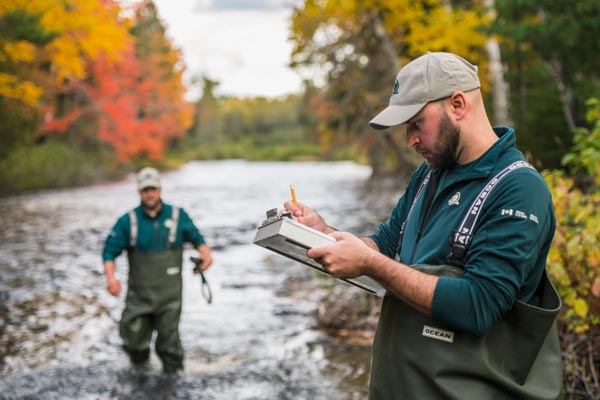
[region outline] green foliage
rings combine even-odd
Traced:
[[[510,100],[510,109],[519,147],[539,169],[553,169],[561,167],[561,159],[564,154],[565,149],[570,147],[572,143],[572,135],[566,123],[555,82],[547,69],[540,65],[526,66],[518,73],[507,72],[507,77],[512,84]],[[527,89],[519,90],[514,79],[519,79]],[[505,61],[511,65],[513,60],[507,55]]]
[[[322,158],[321,152],[318,145],[302,139],[301,131],[295,130],[248,134],[235,139],[227,139],[217,142],[204,144],[200,146],[182,146],[187,149],[184,154],[184,159],[243,159],[257,161],[294,161],[317,160]]]
[[[16,100],[0,97],[0,134],[0,160],[8,155],[15,147],[22,146],[29,144],[33,141],[34,133],[39,121],[37,113],[30,107]]]
[[[56,37],[56,33],[49,33],[40,23],[40,19],[43,13],[31,13],[23,9],[15,9],[7,12],[2,16],[0,26],[0,37],[9,38],[13,40],[25,40],[40,45],[44,45]]]
[[[0,160],[0,194],[4,195],[33,190],[68,187],[96,182],[111,176],[115,171],[109,170],[111,164],[102,159],[97,155],[93,156],[83,153],[71,145],[54,140],[50,140],[45,143],[33,146],[29,145],[17,147],[6,157]]]
[[[511,113],[522,147],[545,168],[560,168],[561,148],[570,147],[575,126],[587,127],[584,111],[584,100],[600,93],[600,58],[591,56],[600,52],[600,1],[578,0],[566,2],[547,0],[495,0],[496,17],[490,26],[491,32],[499,36],[511,97]]]
[[[213,91],[218,83],[204,78],[204,95],[196,104],[196,119],[185,147],[193,146],[186,158],[204,159],[241,158],[255,160],[288,160],[315,159],[320,157],[320,150],[312,135],[311,122],[303,113],[304,99],[303,95],[292,95],[282,98],[270,99],[262,97],[251,98],[215,97]]]
[[[593,129],[581,128],[576,129],[575,133],[573,150],[563,157],[563,162],[567,165],[574,167],[578,171],[583,171],[594,176],[596,180],[596,184],[600,184],[600,99],[593,98],[587,101],[588,111],[586,116]]]
[[[557,228],[548,261],[548,270],[557,286],[566,307],[562,319],[569,330],[579,334],[600,327],[600,301],[592,291],[592,286],[600,277],[600,203],[600,192],[598,188],[600,173],[600,149],[598,145],[600,137],[600,103],[596,98],[588,101],[589,111],[587,115],[594,128],[590,130],[585,128],[578,129],[572,151],[565,156],[565,161],[585,170],[596,178],[596,183],[586,194],[576,187],[575,181],[561,172],[557,171],[547,175],[546,179],[552,191],[555,210],[557,218]]]

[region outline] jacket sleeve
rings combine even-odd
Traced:
[[[124,251],[129,245],[130,227],[129,215],[125,214],[119,218],[106,238],[103,251],[103,261],[112,261]]]
[[[186,243],[186,242],[191,243],[195,247],[199,246],[206,243],[203,236],[195,225],[190,217],[184,209],[180,209],[180,220],[179,224],[182,236],[183,242]]]
[[[475,335],[483,335],[510,310],[516,300],[529,301],[534,293],[545,267],[546,259],[555,229],[555,219],[550,193],[542,177],[537,172],[521,170],[513,173],[496,189],[483,210],[470,247],[467,253],[464,276],[460,278],[440,277],[435,290],[432,308],[432,318],[454,328],[469,332]]]

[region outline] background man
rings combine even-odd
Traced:
[[[149,358],[149,346],[153,331],[157,330],[156,345],[156,352],[163,364],[163,370],[168,373],[176,372],[183,369],[183,351],[179,335],[179,326],[182,304],[182,279],[181,275],[183,248],[184,243],[189,242],[197,249],[203,262],[199,267],[204,272],[212,263],[211,250],[196,226],[184,210],[162,202],[160,175],[155,168],[144,168],[137,174],[137,184],[141,202],[139,206],[119,218],[106,239],[103,256],[108,292],[114,296],[119,296],[121,289],[121,283],[115,276],[115,259],[123,250],[127,250],[129,265],[128,289],[119,330],[124,343],[124,348],[134,365],[145,364]]]
[[[560,397],[562,388],[560,352],[555,320],[561,302],[545,273],[545,263],[555,229],[555,220],[551,196],[543,178],[530,166],[516,146],[512,128],[492,128],[485,111],[476,67],[461,57],[447,53],[427,53],[405,66],[397,75],[389,105],[369,123],[375,130],[397,125],[405,126],[407,144],[423,156],[425,162],[414,172],[406,189],[387,221],[380,225],[378,234],[362,238],[330,228],[321,216],[305,205],[288,201],[284,205],[300,222],[333,236],[337,243],[310,249],[307,254],[319,261],[335,278],[352,278],[364,274],[376,279],[387,289],[373,346],[369,399],[551,399]]]

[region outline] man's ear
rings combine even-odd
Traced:
[[[455,91],[450,97],[450,103],[451,111],[455,117],[456,121],[462,120],[465,116],[467,111],[468,103],[468,99],[465,93],[461,91]]]

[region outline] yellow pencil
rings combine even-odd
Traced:
[[[296,198],[295,189],[293,185],[290,185],[290,189],[293,203],[296,207],[297,206],[297,202]]]

